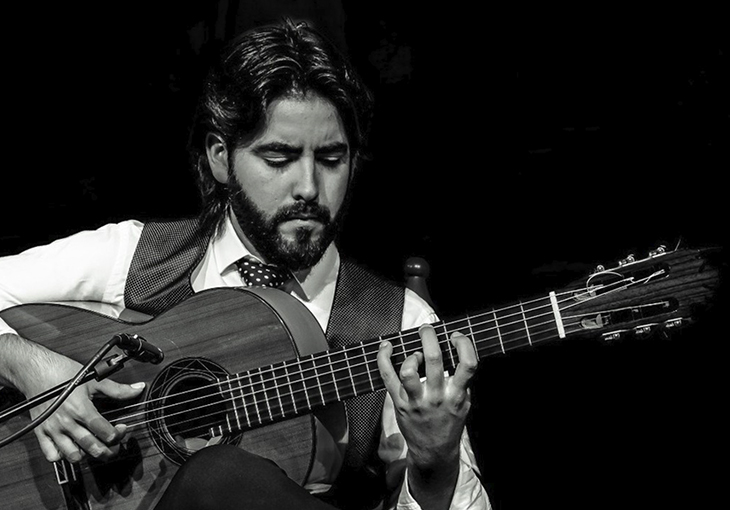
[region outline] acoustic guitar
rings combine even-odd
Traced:
[[[32,432],[0,449],[0,502],[12,509],[151,509],[180,465],[201,445],[211,442],[230,443],[276,461],[295,481],[305,485],[312,469],[315,415],[323,422],[345,421],[343,401],[354,396],[384,389],[375,361],[380,341],[385,338],[395,345],[392,360],[396,369],[421,345],[415,329],[329,351],[319,324],[301,303],[286,293],[264,287],[201,291],[161,315],[136,324],[65,304],[28,304],[6,309],[0,316],[25,337],[85,364],[113,334],[137,334],[164,351],[164,362],[157,365],[131,362],[112,377],[119,382],[147,381],[145,392],[137,401],[98,405],[109,422],[128,424],[128,434],[118,457],[106,463],[85,459],[76,464],[45,461]],[[453,372],[459,360],[448,339],[453,331],[463,332],[472,340],[480,361],[517,349],[566,338],[602,338],[606,340],[666,332],[695,320],[697,311],[712,302],[719,282],[719,269],[708,261],[712,250],[682,249],[667,250],[662,246],[641,259],[627,258],[610,268],[599,267],[593,273],[564,288],[536,298],[439,322],[435,325],[446,369]],[[23,428],[30,420],[27,413],[0,424],[0,440]]]

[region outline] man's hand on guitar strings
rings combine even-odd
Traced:
[[[449,466],[458,467],[460,442],[470,405],[468,385],[477,368],[477,358],[471,341],[461,333],[455,333],[450,340],[457,351],[459,363],[453,376],[445,376],[441,351],[435,330],[431,325],[424,325],[419,329],[423,350],[408,356],[401,366],[399,378],[390,360],[394,347],[388,342],[382,342],[378,355],[378,366],[387,390],[392,397],[399,427],[408,445],[408,465],[427,471],[439,470]],[[418,369],[425,362],[425,379],[421,380]]]
[[[129,399],[137,396],[144,390],[144,384],[140,383],[133,385],[121,384],[108,379],[101,381],[91,381],[78,387],[50,417],[34,429],[42,452],[48,461],[57,461],[64,458],[72,462],[78,462],[87,454],[101,460],[106,460],[117,454],[119,441],[125,436],[126,426],[122,424],[112,425],[97,410],[91,401],[95,395],[102,394],[115,399]],[[35,347],[31,362],[26,365],[26,375],[16,386],[29,398],[66,381],[76,375],[82,365],[66,357],[34,344]],[[35,418],[51,405],[52,401],[39,405],[31,410],[31,417]]]

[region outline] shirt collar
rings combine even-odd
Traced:
[[[334,243],[331,243],[318,263],[312,268],[294,273],[295,281],[291,290],[307,302],[314,299],[324,290],[327,285],[336,281],[340,259],[338,251]],[[209,246],[215,261],[216,266],[222,276],[233,271],[237,271],[236,262],[243,257],[248,255],[260,261],[260,259],[251,253],[242,242],[236,233],[229,213],[221,226],[217,236],[213,236]]]

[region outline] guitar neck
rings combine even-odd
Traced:
[[[326,405],[383,389],[384,385],[377,366],[377,355],[380,343],[387,339],[393,346],[392,363],[397,372],[408,356],[422,349],[418,328],[378,338],[232,375],[220,382],[221,390],[234,402],[235,420],[242,426],[221,425],[213,435],[219,435],[240,428],[252,428],[311,411]],[[458,354],[449,339],[453,333],[460,332],[471,339],[479,359],[554,339],[565,335],[553,294],[546,297],[497,309],[462,316],[433,324],[441,350],[445,370],[452,374],[458,364]]]

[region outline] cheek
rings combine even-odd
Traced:
[[[344,172],[340,175],[334,176],[330,179],[328,179],[326,184],[327,194],[327,206],[331,209],[332,215],[336,215],[341,208],[345,200],[347,194],[349,183],[349,172]]]
[[[285,194],[282,186],[281,179],[277,179],[277,174],[272,173],[268,168],[264,168],[260,161],[254,158],[239,156],[236,161],[234,175],[240,186],[258,209],[270,216],[274,213],[283,201]]]

